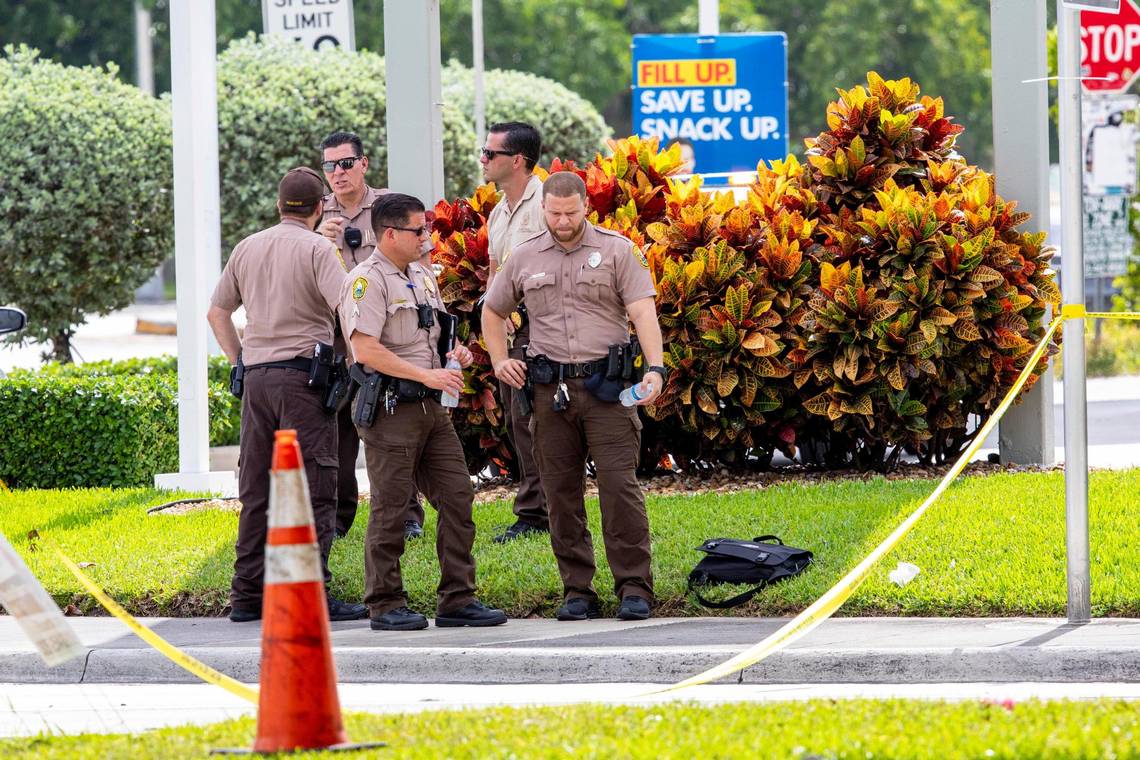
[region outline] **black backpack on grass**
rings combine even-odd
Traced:
[[[688,575],[688,590],[707,608],[726,609],[745,603],[766,586],[777,581],[798,575],[811,563],[813,556],[811,551],[784,545],[781,539],[773,535],[763,535],[750,541],[726,538],[709,539],[696,549],[707,554]],[[758,584],[754,588],[722,602],[706,600],[698,591],[698,587],[725,584]]]

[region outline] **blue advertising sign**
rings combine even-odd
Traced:
[[[643,137],[658,136],[663,147],[672,138],[687,138],[693,145],[696,172],[703,174],[754,170],[760,160],[785,159],[788,150],[787,45],[786,34],[780,33],[697,35],[634,35],[632,47],[633,79],[633,129]]]

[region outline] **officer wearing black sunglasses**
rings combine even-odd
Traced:
[[[364,178],[370,162],[363,150],[361,138],[354,133],[337,131],[327,136],[321,144],[321,169],[332,192],[323,198],[323,212],[318,232],[335,244],[346,273],[369,258],[377,246],[371,216],[372,204],[389,190],[369,187]],[[353,523],[357,511],[359,491],[356,475],[356,464],[360,443],[347,406],[338,417],[338,455],[339,463],[336,532],[338,536],[346,535]],[[418,538],[423,532],[424,511],[417,494],[409,495],[408,511],[405,518],[405,538]],[[345,353],[344,339],[338,332],[334,347],[337,353]]]

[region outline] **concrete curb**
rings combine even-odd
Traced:
[[[492,629],[438,629],[396,634],[371,632],[364,621],[333,624],[333,642],[340,680],[345,683],[541,684],[546,683],[675,683],[726,660],[778,629],[784,620],[707,618],[703,619],[656,619],[642,624],[600,619],[583,624],[562,624],[548,620],[520,620]],[[830,620],[804,638],[744,672],[744,683],[799,683],[1140,682],[1140,620],[1103,619],[1081,627],[1046,619],[977,619],[849,618]],[[87,650],[86,656],[54,669],[46,668],[10,618],[0,617],[0,683],[194,683],[196,679],[138,640],[113,619],[99,618],[73,619]],[[260,625],[233,624],[221,619],[151,619],[142,621],[190,655],[245,683],[258,681]]]

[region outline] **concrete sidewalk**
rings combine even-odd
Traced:
[[[481,684],[587,683],[673,683],[716,665],[764,638],[786,621],[775,619],[707,618],[666,618],[637,623],[605,620],[566,624],[551,620],[511,620],[506,626],[486,629],[436,629],[406,633],[372,632],[365,621],[333,624],[333,640],[340,681],[348,683],[458,683]],[[982,619],[942,618],[840,618],[827,621],[812,633],[744,673],[745,683],[1085,682],[1140,682],[1140,619],[1103,619],[1084,626],[1070,626],[1062,620],[1034,618]],[[0,618],[0,683],[189,683],[197,681],[110,618],[70,618],[88,650],[87,656],[54,669],[46,668],[11,617]],[[184,619],[148,618],[142,622],[187,653],[244,682],[257,682],[261,628],[258,623],[234,624],[225,619]]]

